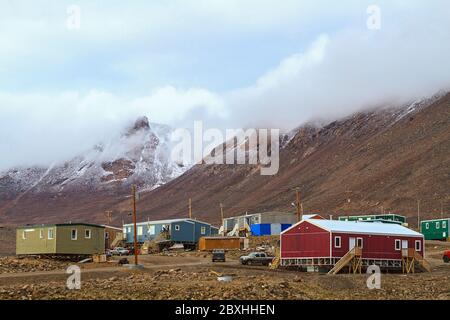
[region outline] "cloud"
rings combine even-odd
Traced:
[[[318,119],[333,120],[363,109],[404,102],[450,88],[450,26],[448,1],[378,1],[381,11],[381,29],[377,31],[368,30],[366,25],[368,1],[282,1],[183,1],[169,2],[139,2],[125,8],[122,1],[110,1],[106,7],[89,1],[78,1],[82,11],[82,26],[79,32],[68,32],[64,27],[66,2],[40,2],[40,6],[18,1],[12,2],[0,11],[0,123],[0,170],[13,166],[49,163],[68,159],[102,140],[117,136],[135,118],[146,114],[151,121],[165,123],[176,127],[193,125],[193,120],[204,120],[206,127],[230,128],[267,126],[288,130],[309,121]]]

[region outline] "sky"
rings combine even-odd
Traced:
[[[266,127],[287,130],[317,119],[334,120],[364,109],[410,101],[450,88],[450,2],[446,0],[327,1],[287,0],[244,0],[102,1],[0,0],[0,171],[16,166],[45,165],[71,158],[100,141],[114,137],[136,118],[145,114],[151,121],[178,127],[191,127],[196,120],[204,121],[205,127],[230,128]]]

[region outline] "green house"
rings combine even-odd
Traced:
[[[352,221],[373,222],[379,222],[388,223],[399,224],[405,226],[407,226],[406,219],[406,217],[401,215],[395,214],[380,214],[378,215],[367,215],[347,216],[343,216],[339,217],[340,222],[341,221]]]
[[[441,219],[427,220],[421,221],[421,232],[424,236],[426,240],[446,240],[450,241],[449,228],[450,222],[450,218],[444,218],[446,219]]]
[[[105,226],[81,223],[76,224],[68,224],[34,225],[19,227],[16,232],[16,255],[81,255],[102,254],[105,250]]]

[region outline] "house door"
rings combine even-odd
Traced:
[[[356,238],[352,237],[350,237],[349,240],[349,251],[353,249],[354,247],[355,249],[356,243]]]
[[[402,249],[408,249],[408,240],[402,240]]]

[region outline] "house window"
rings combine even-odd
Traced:
[[[41,229],[39,231],[39,238],[42,239],[44,238],[44,231],[45,230]]]
[[[415,250],[418,252],[422,251],[421,250],[421,242],[420,240],[416,240],[415,243]]]
[[[206,227],[201,227],[201,234],[204,235],[206,234]]]
[[[48,238],[49,240],[54,239],[54,231],[51,227],[51,229],[48,229]]]
[[[176,231],[180,231],[180,225],[175,225],[175,229]]]
[[[357,238],[357,247],[362,248],[363,248],[363,238]]]
[[[429,227],[429,223],[426,223],[425,226],[425,227],[428,231]]]
[[[143,227],[142,226],[138,226],[137,230],[137,234],[138,236],[142,236],[143,234]]]
[[[401,240],[397,239],[395,241],[395,249],[396,251],[400,251],[401,249]]]
[[[436,229],[439,229],[440,227],[440,223],[438,222],[436,222]]]
[[[85,238],[87,239],[91,239],[91,230],[89,229],[85,229]]]
[[[71,240],[77,240],[77,231],[76,229],[72,229],[71,232]]]
[[[126,234],[127,233],[127,229],[125,226],[123,229],[123,233]]]
[[[22,239],[25,240],[27,239],[27,235],[26,231],[23,231],[22,234]]]
[[[442,223],[442,227],[445,228],[447,227],[446,221],[443,221]]]
[[[336,236],[334,239],[334,244],[335,248],[341,248],[341,238],[340,236]]]
[[[149,227],[149,231],[148,231],[150,235],[155,235],[156,233],[155,225],[150,225]]]

